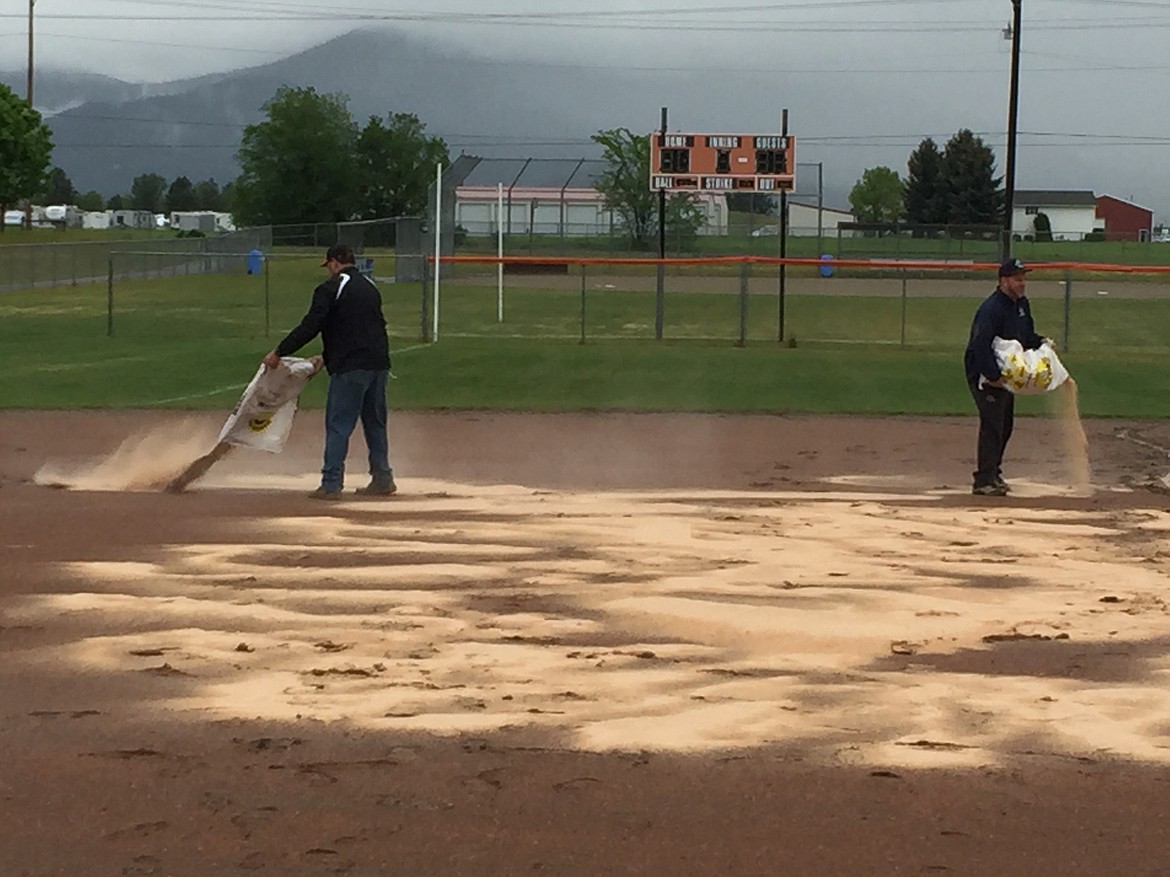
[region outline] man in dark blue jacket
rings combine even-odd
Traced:
[[[370,483],[356,492],[365,495],[390,495],[396,492],[388,451],[386,387],[390,364],[389,349],[380,293],[376,286],[356,269],[353,249],[340,243],[329,248],[321,265],[329,270],[330,278],[315,288],[309,310],[298,325],[262,360],[266,367],[276,368],[281,356],[289,356],[320,334],[322,339],[324,365],[330,376],[325,415],[325,441],[321,485],[310,497],[318,499],[340,499],[349,440],[360,416],[368,452]]]
[[[976,310],[964,359],[966,379],[979,413],[977,469],[973,473],[973,494],[1003,497],[1010,489],[1002,477],[1002,459],[1013,428],[1014,396],[1006,387],[992,344],[996,337],[1018,341],[1027,349],[1036,349],[1046,340],[1035,331],[1028,300],[1025,293],[1027,267],[1018,259],[1009,259],[1000,266],[998,287]]]

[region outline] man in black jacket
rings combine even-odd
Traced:
[[[330,278],[315,288],[309,310],[298,325],[262,360],[265,366],[275,369],[281,357],[293,354],[320,333],[322,340],[324,365],[330,376],[325,415],[325,442],[321,486],[309,496],[318,499],[340,499],[349,440],[360,416],[369,456],[370,483],[356,492],[365,495],[390,495],[397,492],[388,455],[386,387],[390,364],[389,348],[380,292],[355,266],[354,251],[347,245],[339,244],[329,248],[322,266],[329,270]]]
[[[1002,477],[1002,459],[1013,428],[1014,412],[1014,395],[1007,389],[993,347],[995,337],[1019,341],[1025,349],[1035,349],[1046,341],[1035,330],[1028,300],[1025,293],[1027,267],[1018,259],[1009,259],[1000,266],[998,287],[976,310],[964,359],[966,379],[980,415],[977,466],[973,474],[973,494],[1003,497],[1010,489]]]

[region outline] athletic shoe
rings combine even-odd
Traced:
[[[997,477],[994,483],[996,486],[1002,488],[1005,493],[1010,493],[1011,489],[1010,485],[1001,477]]]
[[[1004,484],[991,483],[973,487],[972,494],[982,496],[1006,496],[1008,492],[1008,487]]]
[[[371,481],[367,486],[357,488],[355,492],[360,495],[367,496],[387,496],[394,495],[397,491],[396,484],[392,481],[388,483],[375,481]]]
[[[322,486],[307,495],[308,498],[317,500],[334,501],[342,499],[342,492],[340,489],[334,490],[328,489]]]

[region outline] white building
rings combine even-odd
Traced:
[[[1013,234],[1025,237],[1036,235],[1035,222],[1037,215],[1042,213],[1048,218],[1053,240],[1082,241],[1087,235],[1104,230],[1104,221],[1097,218],[1097,198],[1092,191],[1030,190],[1015,190],[1013,197],[1013,213],[1011,225]]]
[[[111,211],[87,211],[82,213],[81,223],[81,227],[85,229],[102,230],[111,228]]]
[[[619,220],[605,207],[604,196],[594,188],[515,187],[503,189],[503,210],[499,206],[499,192],[494,186],[460,186],[455,191],[455,222],[470,234],[481,235],[495,234],[500,226],[506,234],[529,234],[579,236],[608,235],[620,226]],[[727,233],[728,214],[725,195],[712,193],[696,193],[696,198],[704,214],[704,223],[698,234],[719,235]]]
[[[115,210],[110,212],[110,228],[151,229],[155,228],[155,221],[153,212],[142,210]]]
[[[206,234],[215,232],[217,223],[215,213],[210,211],[177,211],[171,213],[169,223],[171,229],[181,231],[198,231]]]

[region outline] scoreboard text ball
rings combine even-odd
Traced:
[[[650,135],[650,186],[652,190],[759,191],[773,193],[792,191],[795,183],[795,145],[793,137],[785,135],[682,134],[657,132]]]

